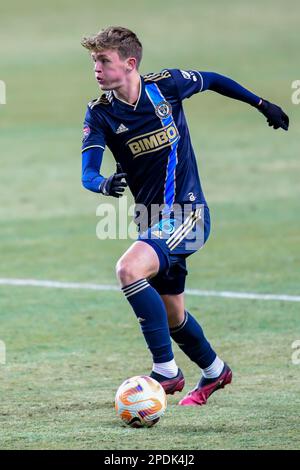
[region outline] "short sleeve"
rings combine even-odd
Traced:
[[[203,78],[200,72],[196,70],[188,70],[172,69],[168,69],[172,76],[176,84],[177,89],[179,98],[181,100],[185,99],[190,97],[196,93],[203,91]]]
[[[101,123],[101,119],[88,105],[84,121],[83,130],[82,147],[82,151],[86,150],[93,147],[101,147],[104,151],[106,142],[103,124]]]

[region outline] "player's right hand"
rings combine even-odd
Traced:
[[[118,198],[122,196],[126,186],[127,186],[127,182],[125,181],[120,181],[127,176],[127,173],[115,173],[109,177],[104,179],[101,183],[99,189],[101,194],[108,196],[112,196]]]

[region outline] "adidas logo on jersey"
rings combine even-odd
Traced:
[[[120,134],[121,133],[129,130],[125,125],[121,123],[117,130],[116,129],[116,134]]]

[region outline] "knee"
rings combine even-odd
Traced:
[[[177,306],[168,306],[167,311],[167,316],[169,328],[175,328],[182,324],[184,320],[185,316],[185,311],[183,306],[179,305]]]
[[[168,312],[168,325],[170,329],[176,328],[182,324],[184,320],[185,316],[184,309],[183,311],[179,311],[177,310],[173,312]]]
[[[133,264],[122,258],[117,262],[116,267],[116,275],[118,279],[122,286],[125,286],[137,280],[138,280]]]

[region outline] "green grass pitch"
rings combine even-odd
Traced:
[[[300,107],[291,103],[291,82],[299,78],[299,4],[296,0],[276,1],[166,1],[125,2],[112,0],[106,6],[97,1],[49,2],[11,0],[1,6],[0,55],[1,59],[0,76],[7,86],[7,105],[0,105],[1,186],[0,229],[0,278],[15,278],[116,284],[114,264],[130,244],[131,240],[99,241],[95,234],[99,197],[82,189],[80,148],[83,119],[87,102],[98,94],[89,57],[80,44],[81,37],[111,24],[120,24],[135,30],[144,44],[144,57],[140,72],[145,73],[171,67],[211,70],[231,77],[258,94],[282,106],[292,120],[289,132],[270,130],[260,114],[247,105],[207,92],[187,100],[185,106],[204,191],[211,209],[212,231],[205,248],[189,259],[187,287],[208,290],[299,295],[300,277],[299,233],[300,167],[299,155]],[[176,406],[182,394],[169,398],[165,417],[152,429],[137,430],[124,427],[115,415],[113,404],[115,390],[126,377],[151,372],[151,361],[134,315],[120,292],[52,289],[0,285],[0,339],[6,344],[6,364],[0,364],[0,449],[299,449],[300,366],[292,363],[292,343],[300,337],[299,303],[186,296],[186,306],[200,321],[216,350],[233,368],[234,377],[232,385],[212,396],[207,406],[193,409]],[[186,376],[186,391],[198,380],[197,368],[175,347],[176,359]],[[103,173],[107,176],[115,167],[108,152],[104,158]]]

